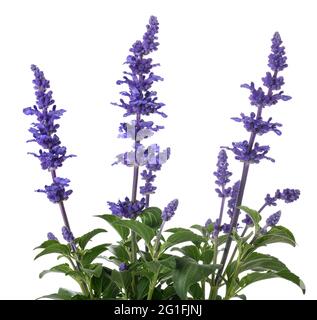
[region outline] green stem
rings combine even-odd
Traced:
[[[202,280],[201,281],[202,295],[202,300],[205,300],[205,290],[206,284],[205,286],[206,282],[205,278]]]
[[[137,261],[137,249],[136,234],[135,232],[131,230],[131,262],[134,263]],[[132,281],[131,285],[133,294],[135,297],[136,291],[136,281],[134,272],[132,272]]]
[[[162,233],[165,223],[165,221],[163,221],[159,230],[157,234],[157,236],[155,241],[153,255],[153,259],[155,260],[157,259],[159,254],[160,240]]]
[[[149,291],[148,293],[147,300],[151,300],[153,295],[154,289],[155,289],[158,277],[159,276],[160,266],[159,266],[152,279],[149,287]]]
[[[232,281],[231,281],[228,289],[224,298],[224,300],[230,300],[235,294],[235,282],[234,282],[237,277],[239,273],[240,264],[241,258],[240,254],[240,250],[239,249],[239,254],[237,260],[235,269],[232,277]],[[233,293],[232,295],[232,291],[234,291]]]

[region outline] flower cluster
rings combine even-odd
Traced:
[[[275,160],[271,158],[266,156],[271,147],[267,146],[261,146],[256,142],[251,150],[248,141],[245,140],[241,142],[233,142],[232,144],[232,148],[230,147],[224,147],[225,149],[230,150],[235,154],[235,159],[239,160],[243,162],[254,163],[259,163],[262,159],[266,159],[275,162]]]
[[[171,201],[164,209],[161,216],[163,221],[168,221],[174,216],[176,209],[177,211],[178,203],[179,203],[177,199],[175,199]]]
[[[156,175],[153,174],[153,170],[143,170],[143,171],[141,174],[142,179],[145,181],[145,185],[140,187],[140,192],[142,195],[153,194],[157,188],[158,187],[153,186],[152,182],[154,182]]]
[[[291,189],[287,188],[282,191],[282,193],[279,189],[275,192],[274,196],[271,196],[269,193],[265,198],[265,205],[271,206],[275,206],[277,205],[276,201],[279,200],[281,200],[285,202],[286,203],[290,203],[295,201],[299,198],[300,194],[300,190],[296,189]]]
[[[67,200],[69,196],[72,192],[72,190],[66,190],[65,188],[69,186],[69,181],[71,180],[57,177],[53,179],[53,183],[50,185],[46,185],[44,190],[40,189],[36,190],[36,192],[41,192],[46,194],[48,199],[52,202],[54,203],[58,203],[62,201]]]
[[[256,113],[252,112],[251,111],[250,116],[247,116],[243,113],[241,113],[241,118],[236,117],[230,118],[233,120],[237,122],[242,122],[243,124],[245,129],[249,132],[253,132],[259,135],[262,135],[271,131],[277,134],[277,135],[281,135],[283,133],[277,128],[282,126],[282,124],[278,123],[271,123],[272,118],[270,118],[266,121],[262,120],[262,117],[256,118]]]
[[[120,201],[120,200],[116,203],[108,201],[109,208],[113,215],[115,215],[122,218],[122,217],[127,218],[133,219],[144,209],[145,205],[145,200],[143,197],[140,201],[136,200],[133,204],[127,196],[124,201]]]

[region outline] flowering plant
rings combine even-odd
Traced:
[[[142,40],[135,41],[125,62],[130,68],[116,84],[125,86],[129,89],[120,93],[124,97],[112,105],[123,108],[125,120],[132,116],[132,121],[123,121],[119,127],[119,138],[132,139],[132,150],[118,155],[114,163],[131,167],[133,174],[131,196],[115,202],[108,201],[108,213],[98,216],[118,233],[119,239],[116,243],[103,243],[89,248],[90,239],[107,231],[102,228],[95,229],[81,236],[74,237],[64,204],[73,191],[69,189],[70,180],[59,175],[58,170],[66,159],[73,157],[62,144],[57,134],[59,126],[57,122],[66,110],[56,108],[49,82],[37,66],[31,66],[35,78],[33,82],[36,96],[36,106],[24,108],[24,113],[37,118],[29,130],[34,138],[27,142],[36,142],[41,148],[38,153],[30,153],[40,160],[41,167],[51,175],[51,183],[36,191],[45,194],[50,201],[58,205],[63,221],[61,233],[64,241],[60,241],[53,233],[49,232],[45,241],[35,249],[40,250],[35,259],[51,253],[64,259],[63,263],[42,272],[40,278],[51,272],[62,273],[74,279],[82,290],[77,292],[61,288],[56,293],[44,296],[44,298],[73,300],[84,299],[154,299],[159,300],[192,299],[246,299],[242,289],[255,282],[276,277],[285,279],[297,285],[305,293],[305,287],[301,279],[289,270],[285,264],[275,257],[258,251],[264,247],[276,243],[296,244],[293,234],[286,228],[278,224],[281,216],[281,210],[271,213],[262,223],[262,213],[281,202],[292,203],[300,197],[300,190],[293,189],[276,190],[274,194],[267,194],[258,210],[247,207],[243,198],[250,165],[267,160],[275,162],[268,154],[270,147],[256,142],[256,137],[272,132],[281,136],[281,124],[272,122],[272,118],[265,120],[263,113],[265,109],[292,98],[283,93],[284,78],[280,74],[287,66],[284,48],[279,33],[274,33],[268,65],[271,69],[262,79],[266,91],[261,87],[257,88],[253,82],[241,86],[250,91],[250,103],[256,110],[248,115],[241,113],[239,117],[231,118],[242,125],[249,134],[249,139],[233,143],[230,147],[220,147],[215,175],[216,193],[220,199],[219,215],[214,221],[209,217],[205,224],[196,224],[188,228],[176,228],[164,229],[177,210],[178,200],[174,199],[161,209],[150,205],[151,198],[157,191],[154,180],[170,156],[170,148],[162,149],[155,143],[145,146],[147,140],[164,127],[149,118],[156,113],[163,118],[168,117],[162,110],[165,105],[158,100],[157,93],[152,88],[156,82],[164,80],[152,71],[160,64],[154,64],[149,55],[158,49],[157,37],[159,26],[157,18],[152,16]],[[231,151],[236,159],[243,165],[240,179],[230,185],[232,174],[229,170],[227,150]],[[225,222],[225,211],[227,211],[227,222]]]

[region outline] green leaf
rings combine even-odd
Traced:
[[[137,300],[143,300],[147,295],[149,288],[149,280],[146,278],[142,278],[138,281],[137,286]]]
[[[169,285],[169,286],[166,287],[162,292],[162,300],[172,300],[170,299],[174,298],[178,300],[179,300],[179,298],[176,293],[175,290],[174,286]]]
[[[130,258],[125,246],[121,245],[112,245],[107,249],[121,262],[128,262]]]
[[[83,271],[91,277],[93,276],[97,278],[99,278],[101,276],[103,268],[101,264],[95,264],[94,266],[93,264],[91,268],[83,268]]]
[[[195,283],[190,287],[189,292],[192,296],[194,300],[199,300],[203,299],[203,291],[199,284],[197,283]]]
[[[171,228],[169,229],[164,231],[171,233],[175,233],[183,231],[187,231],[192,232],[188,229],[184,228]]]
[[[201,232],[201,233],[204,237],[207,233],[208,231],[209,233],[213,231],[213,224],[208,225],[212,228],[207,228],[203,226],[196,224],[194,225],[193,225],[189,228],[195,229]]]
[[[90,266],[88,265],[103,252],[107,250],[107,245],[105,244],[101,244],[90,249],[86,250],[82,257],[82,259],[81,261],[84,267]]]
[[[97,296],[101,299],[116,299],[118,292],[119,294],[119,290],[117,286],[111,279],[111,272],[113,271],[108,268],[104,267],[103,266],[102,271],[100,277],[95,277],[94,275],[91,279],[91,286]]]
[[[48,270],[46,270],[42,271],[39,275],[39,278],[41,278],[45,275],[52,272],[57,273],[64,273],[66,275],[73,271],[66,262],[63,264],[57,265]]]
[[[200,253],[198,248],[194,245],[191,245],[180,248],[177,248],[177,247],[170,249],[173,251],[178,251],[182,253],[183,255],[191,258],[195,260],[195,261],[199,261],[200,259]]]
[[[226,243],[227,240],[229,235],[227,234],[223,235],[222,235],[217,238],[217,243],[218,247],[225,243]]]
[[[286,243],[291,245],[295,247],[296,246],[296,242],[294,236],[291,231],[286,228],[282,226],[273,226],[268,232],[256,239],[253,245],[256,248],[263,246],[265,246],[272,243]]]
[[[86,246],[89,241],[95,236],[100,233],[107,232],[105,229],[98,228],[91,231],[76,239],[76,240],[81,248],[81,249],[85,249]]]
[[[194,260],[190,258],[186,257],[176,257],[176,268],[173,273],[174,288],[179,297],[183,300],[187,299],[187,293],[192,285],[196,283],[202,279],[207,277],[213,272],[221,266],[219,265],[209,265],[199,264]]]
[[[166,242],[162,245],[161,249],[161,253],[162,252],[171,247],[177,244],[184,242],[190,241],[195,243],[196,242],[204,242],[205,240],[203,237],[189,230],[183,229],[185,230],[180,229],[167,238]]]
[[[97,217],[101,218],[108,222],[118,233],[123,240],[127,240],[127,239],[129,235],[129,229],[121,225],[116,224],[116,222],[121,221],[122,219],[114,215],[104,214],[106,215],[98,215]]]
[[[253,222],[256,227],[256,229],[259,229],[259,222],[260,222],[262,218],[260,214],[260,213],[255,210],[249,208],[245,206],[240,206],[239,209],[243,211],[249,215]]]
[[[209,247],[205,248],[204,248],[200,258],[203,263],[206,264],[210,264],[212,262],[213,256],[214,251],[213,248]]]
[[[120,272],[116,270],[112,270],[111,278],[113,282],[115,282],[120,289],[125,289],[123,290],[128,291],[128,289],[131,285],[132,280],[130,272],[126,271]]]
[[[62,255],[67,257],[71,255],[70,249],[68,245],[61,244],[55,241],[52,243],[51,243],[34,258],[34,260],[35,260],[44,255],[55,253],[62,254]]]
[[[132,230],[142,238],[143,238],[147,245],[150,245],[151,240],[152,240],[155,235],[155,233],[153,230],[153,229],[142,223],[134,220],[120,220],[114,223],[114,225],[116,225],[131,229]]]
[[[36,249],[44,249],[48,247],[53,244],[59,244],[59,241],[55,240],[47,240],[45,241],[39,246],[35,248],[34,247],[34,251]]]
[[[43,296],[37,299],[39,299],[46,298],[56,300],[72,300],[72,298],[78,295],[80,295],[80,293],[72,291],[69,290],[64,288],[60,288],[57,293],[52,294]]]
[[[263,271],[270,270],[275,271],[288,270],[285,264],[275,257],[265,254],[259,253],[255,253],[250,254],[241,264],[238,272],[242,272],[248,270]]]
[[[281,278],[289,281],[300,287],[304,295],[306,290],[305,285],[301,279],[298,276],[291,272],[287,270],[281,270],[283,271],[275,272],[269,271],[265,273],[256,272],[252,273],[249,274],[242,278],[239,283],[242,288],[244,288],[249,285],[253,283],[258,281],[263,280],[274,278]]]
[[[161,216],[162,212],[159,208],[154,207],[151,207],[147,208],[139,215],[143,223],[148,226],[154,229],[158,229],[161,225],[162,224],[162,220]]]
[[[169,256],[169,257],[158,260],[158,261],[161,265],[161,266],[166,268],[169,269],[173,269],[173,271],[176,267],[176,263],[175,256]],[[162,257],[164,256],[163,254]]]

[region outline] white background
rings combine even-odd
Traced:
[[[132,169],[110,166],[116,154],[129,149],[129,142],[117,139],[117,128],[122,118],[122,109],[110,105],[110,101],[118,101],[120,88],[114,84],[122,75],[124,61],[132,42],[141,38],[150,15],[156,15],[160,22],[159,51],[152,57],[162,65],[155,71],[166,79],[156,86],[160,100],[166,103],[164,110],[169,116],[166,120],[156,116],[154,121],[167,127],[150,140],[172,148],[172,157],[159,174],[157,194],[151,203],[161,207],[176,196],[180,201],[179,210],[170,225],[189,226],[194,223],[204,223],[208,217],[216,218],[219,208],[219,200],[216,195],[213,174],[220,145],[226,145],[249,137],[240,124],[236,124],[229,118],[255,109],[249,105],[247,90],[239,88],[241,83],[253,81],[260,85],[260,80],[267,70],[267,57],[273,32],[279,31],[286,47],[289,66],[285,71],[285,93],[293,96],[292,100],[264,110],[264,114],[283,124],[283,135],[279,137],[272,133],[261,137],[260,141],[272,146],[270,154],[277,163],[265,162],[251,167],[244,204],[254,208],[260,207],[267,192],[273,193],[277,188],[298,188],[302,192],[300,200],[290,205],[281,204],[282,216],[281,222],[295,233],[298,245],[295,249],[286,245],[274,245],[270,250],[289,266],[292,271],[300,275],[307,285],[307,293],[304,297],[298,288],[284,280],[271,280],[255,284],[244,291],[250,299],[317,299],[315,230],[317,221],[316,214],[316,82],[317,58],[316,34],[317,26],[315,1],[201,1],[137,1],[75,0],[33,1],[1,0],[0,5],[0,120],[1,162],[0,187],[1,200],[0,209],[0,299],[31,299],[56,291],[59,286],[77,289],[70,280],[61,275],[47,275],[42,281],[37,277],[40,271],[51,266],[55,261],[54,257],[46,257],[34,262],[34,247],[43,241],[49,230],[59,235],[62,222],[57,205],[50,204],[45,196],[32,191],[50,182],[49,174],[41,170],[38,161],[25,153],[38,150],[37,145],[24,143],[31,136],[27,131],[32,119],[23,115],[22,109],[35,103],[30,64],[38,64],[50,81],[57,105],[68,110],[61,122],[59,134],[64,145],[78,157],[67,161],[59,174],[71,179],[74,192],[66,205],[75,236],[97,226],[111,229],[92,215],[108,213],[106,203],[131,194]],[[235,174],[233,180],[240,179],[241,165],[230,156],[231,168]],[[110,242],[114,238],[110,232],[105,236],[100,236],[98,241]],[[274,212],[274,208],[264,212],[269,214]]]

